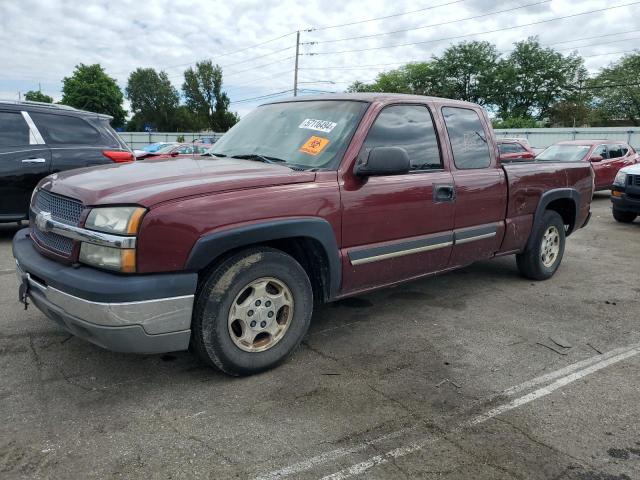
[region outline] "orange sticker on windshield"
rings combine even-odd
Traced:
[[[317,155],[329,144],[329,139],[324,138],[316,136],[311,136],[301,147],[298,151],[312,155]]]

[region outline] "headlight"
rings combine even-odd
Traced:
[[[139,227],[146,210],[136,206],[122,206],[120,207],[100,207],[92,209],[87,217],[84,225],[86,229],[111,234],[129,236],[133,236],[138,233]],[[136,248],[119,248],[94,244],[89,242],[81,242],[79,258],[80,262],[100,268],[126,273],[134,273],[136,269]]]
[[[614,180],[613,184],[615,185],[624,187],[626,184],[626,178],[627,174],[625,172],[619,171],[621,172],[618,172]]]
[[[124,249],[102,246],[84,242],[81,244],[79,260],[83,263],[93,266],[106,269],[113,270],[125,273],[134,273],[136,264],[135,257],[135,249]]]
[[[123,207],[101,207],[92,209],[87,218],[85,224],[85,228],[92,230],[113,234],[128,235],[136,235],[140,222],[145,212],[144,208],[133,206],[125,206]]]

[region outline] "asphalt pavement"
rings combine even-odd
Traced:
[[[314,315],[311,331],[293,358],[275,370],[249,378],[231,378],[203,365],[187,352],[142,356],[112,353],[66,334],[37,310],[19,305],[10,244],[16,225],[0,227],[0,479],[202,478],[207,479],[515,479],[616,480],[640,479],[640,222],[626,225],[613,221],[607,192],[595,197],[591,224],[568,238],[564,260],[556,276],[545,282],[533,282],[519,277],[513,256],[481,262],[461,270],[321,307]]]

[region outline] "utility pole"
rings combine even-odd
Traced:
[[[294,76],[294,80],[293,97],[297,96],[298,86],[298,63],[299,55],[300,35],[300,31],[297,31],[296,38],[296,48],[295,59]]]

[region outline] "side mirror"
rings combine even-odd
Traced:
[[[354,174],[358,176],[375,176],[405,174],[410,171],[410,161],[406,150],[400,147],[374,147],[369,153],[366,162],[358,162],[354,168]]]
[[[590,158],[590,162],[601,162],[603,159],[604,158],[600,155],[595,155]]]

